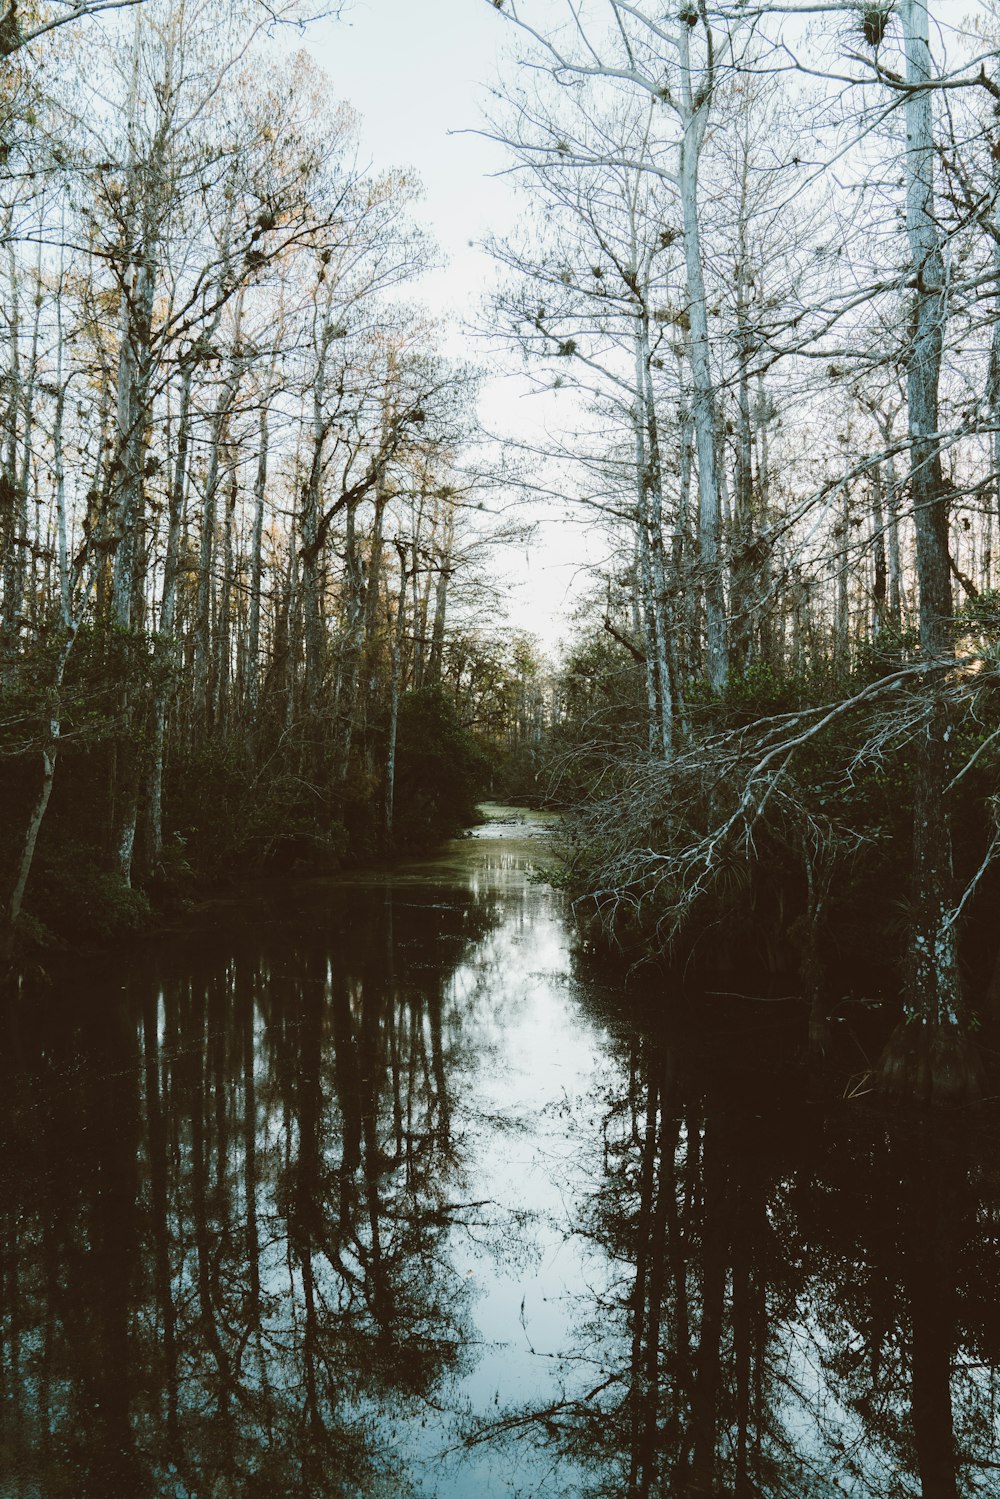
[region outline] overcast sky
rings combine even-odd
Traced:
[[[361,113],[363,156],[376,170],[396,166],[416,169],[426,193],[419,215],[436,240],[448,264],[420,281],[419,296],[432,310],[455,320],[446,351],[476,361],[483,352],[461,329],[465,320],[481,323],[480,308],[493,276],[493,262],[477,246],[488,232],[507,233],[525,207],[505,169],[504,151],[476,134],[489,86],[497,80],[501,52],[509,46],[508,27],[485,0],[351,0],[341,19],[310,26],[305,45],[332,79],[336,95],[349,101]],[[565,631],[565,613],[583,585],[579,569],[589,550],[577,524],[553,516],[539,527],[532,545],[506,563],[511,569],[513,623],[533,630],[550,647]],[[531,439],[552,414],[514,378],[488,387],[486,420]]]
[[[449,273],[438,273],[424,286],[424,294],[455,311],[470,311],[489,268],[489,260],[473,246],[490,228],[510,223],[512,193],[506,179],[490,175],[504,165],[502,151],[470,132],[479,125],[485,88],[497,73],[499,45],[507,28],[485,0],[351,0],[341,20],[310,27],[311,49],[333,80],[337,94],[349,100],[362,114],[362,140],[374,167],[415,167],[427,194],[422,213],[450,261]]]

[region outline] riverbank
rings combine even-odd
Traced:
[[[200,938],[223,931],[234,931],[266,921],[312,887],[322,888],[353,881],[380,881],[396,877],[401,869],[419,870],[437,862],[490,825],[507,830],[530,828],[555,829],[558,815],[486,800],[476,806],[477,821],[428,846],[397,850],[391,858],[341,859],[335,868],[314,867],[303,857],[277,872],[242,874],[235,868],[221,877],[199,880],[189,870],[167,885],[123,893],[117,881],[106,886],[92,877],[73,883],[70,892],[79,902],[69,937],[52,930],[28,911],[7,979],[46,979],[80,959],[97,959],[111,952],[135,954],[167,942]]]

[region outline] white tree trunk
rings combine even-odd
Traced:
[[[683,22],[679,28],[681,68],[682,128],[679,180],[681,198],[688,315],[690,320],[690,351],[693,411],[699,494],[699,541],[704,582],[707,654],[707,678],[713,690],[724,691],[728,676],[728,641],[721,550],[721,507],[716,445],[715,404],[698,205],[699,160],[707,123],[708,97],[701,97],[695,90],[692,72],[689,29]]]

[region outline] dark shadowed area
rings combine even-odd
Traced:
[[[761,1075],[735,1022],[712,1051],[661,1023],[648,1029],[602,982],[579,952],[565,897],[539,879],[549,826],[544,816],[491,808],[496,818],[431,861],[368,877],[310,882],[226,919],[226,929],[120,962],[106,958],[7,1009],[0,1070],[0,1492],[12,1499],[430,1496],[825,1496],[891,1499],[996,1494],[1000,1355],[1000,1133],[988,1104],[927,1120],[862,1113],[857,1102],[815,1103]]]

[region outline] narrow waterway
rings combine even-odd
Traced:
[[[235,913],[219,929],[133,959],[92,965],[8,1009],[0,1077],[0,1494],[19,1499],[374,1499],[491,1499],[495,1496],[860,1496],[883,1499],[1000,1493],[1000,1161],[992,1115],[899,1123],[849,1105],[792,1104],[740,1062],[749,1032],[732,1031],[719,1066],[662,1023],[641,1023],[578,953],[564,897],[543,880],[551,825],[542,817],[494,807],[489,821],[430,861],[378,875],[297,885]]]

